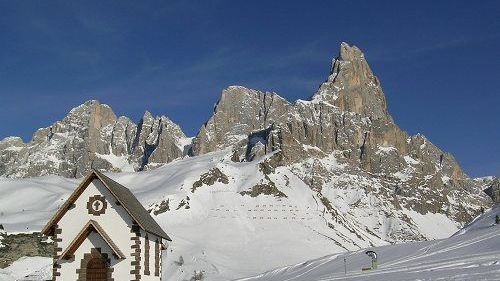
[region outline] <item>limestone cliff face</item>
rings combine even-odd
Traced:
[[[72,109],[64,119],[55,123],[50,127],[38,129],[35,133],[31,141],[25,144],[20,138],[11,137],[0,141],[0,175],[11,177],[28,177],[52,174],[61,175],[67,177],[80,177],[84,175],[92,168],[111,171],[134,171],[146,169],[159,163],[165,163],[182,156],[183,150],[180,144],[185,135],[177,125],[164,116],[153,118],[148,111],[139,126],[126,117],[116,117],[111,108],[94,100],[92,100]]]
[[[249,146],[248,136],[262,130],[267,130],[272,126],[279,131],[282,138],[278,147],[284,146],[283,152],[287,154],[286,147],[297,149],[305,145],[317,147],[324,153],[339,151],[349,160],[369,172],[377,174],[389,174],[398,172],[408,164],[403,156],[414,157],[414,163],[421,162],[421,172],[430,173],[436,168],[429,163],[437,164],[452,180],[464,180],[464,174],[452,156],[441,151],[421,135],[409,136],[396,125],[387,110],[386,100],[377,77],[372,72],[362,52],[356,47],[351,47],[342,42],[339,55],[333,62],[329,77],[319,88],[309,101],[298,100],[293,104],[274,93],[267,93],[236,86],[232,86],[222,92],[221,98],[214,109],[214,114],[200,130],[193,142],[193,154],[198,155],[236,145]],[[302,149],[302,155],[287,155],[291,163],[297,158],[303,158],[307,152]]]
[[[285,122],[292,105],[284,99],[273,93],[263,92],[249,89],[239,86],[231,86],[223,91],[220,99],[214,109],[214,114],[210,119],[200,130],[193,142],[193,154],[198,155],[232,146],[234,144],[246,139],[251,132],[267,128],[278,120]]]
[[[445,212],[462,223],[474,216],[477,208],[488,201],[475,183],[466,176],[452,155],[442,151],[421,135],[410,136],[396,125],[388,112],[386,100],[379,81],[370,68],[362,52],[356,47],[342,43],[337,58],[333,60],[329,76],[309,101],[299,100],[292,104],[276,94],[264,92],[233,86],[224,90],[211,118],[203,125],[193,142],[193,156],[226,148],[233,147],[233,161],[251,161],[275,151],[274,165],[296,167],[303,180],[320,193],[324,192],[336,177],[346,173],[376,179],[382,183],[383,188],[377,191],[397,208],[409,208],[423,214]],[[346,166],[341,172],[330,169],[324,159],[333,156]],[[476,207],[463,207],[471,204]],[[304,168],[310,172],[303,173]]]
[[[183,152],[184,148],[181,146],[179,141],[186,138],[180,127],[164,116],[154,118],[147,110],[139,123],[137,134],[135,138],[132,153],[132,157],[139,164],[141,169],[147,166],[151,167],[170,162],[175,159],[183,156]]]

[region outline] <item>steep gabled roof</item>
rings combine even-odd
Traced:
[[[74,239],[63,252],[59,258],[60,259],[69,259],[73,254],[79,247],[92,231],[98,233],[111,249],[116,257],[120,259],[124,259],[127,257],[120,250],[117,246],[106,233],[102,228],[96,221],[90,220],[82,229]]]
[[[57,223],[90,183],[95,179],[99,179],[103,184],[140,227],[145,231],[163,238],[171,242],[170,238],[163,230],[144,207],[137,199],[130,190],[96,170],[92,170],[82,182],[69,197],[60,209],[56,213],[47,224],[42,231],[43,234],[50,235],[53,230],[53,226]]]
[[[140,226],[144,230],[168,240],[171,241],[169,237],[152,217],[150,214],[132,193],[129,189],[120,184],[101,173],[97,171],[94,171],[115,196],[122,205]]]

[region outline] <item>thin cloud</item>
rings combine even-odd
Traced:
[[[486,43],[492,40],[500,39],[500,33],[498,33],[476,38],[469,38],[463,37],[447,40],[445,40],[430,44],[417,48],[409,48],[405,47],[402,41],[401,46],[388,48],[385,46],[373,46],[370,50],[369,57],[368,59],[373,62],[392,62],[409,59],[422,56],[433,52],[447,50],[455,48],[464,47],[475,44],[482,43]],[[396,52],[393,50],[401,50],[403,51]]]

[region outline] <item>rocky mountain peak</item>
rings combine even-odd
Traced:
[[[60,127],[63,128],[67,126],[71,127],[74,130],[99,130],[104,127],[111,124],[116,123],[117,117],[109,106],[105,104],[101,104],[98,100],[90,100],[70,110],[69,112],[63,120],[55,123],[52,128],[57,131]]]
[[[352,61],[357,60],[364,59],[364,55],[362,51],[356,46],[354,45],[350,46],[347,42],[342,42],[340,46],[338,59],[342,61]]]
[[[329,78],[324,82],[313,96],[310,101],[298,101],[292,104],[275,93],[264,92],[246,88],[241,86],[231,86],[222,91],[221,97],[215,107],[213,115],[203,126],[193,143],[193,154],[198,155],[233,145],[246,139],[248,135],[254,132],[268,129],[272,124],[280,125],[292,134],[301,134],[295,136],[299,143],[304,143],[322,148],[328,151],[345,146],[339,134],[339,128],[331,128],[338,133],[334,141],[324,135],[325,124],[331,124],[337,127],[345,123],[345,114],[355,114],[359,122],[377,122],[391,130],[394,126],[391,118],[387,111],[387,107],[384,95],[377,79],[372,72],[365,59],[364,55],[359,48],[342,43],[340,47],[339,55],[334,60]],[[401,135],[401,141],[393,144],[397,147],[403,147],[407,137],[404,133],[399,131],[394,134]],[[363,131],[356,138],[356,143],[367,141],[369,137]],[[309,125],[320,126],[312,130],[306,126]],[[334,117],[340,120],[330,120]]]
[[[239,86],[231,86],[222,91],[221,97],[215,106],[213,115],[202,127],[193,142],[192,151],[193,155],[198,155],[228,147],[247,139],[248,133],[266,128],[275,122],[279,119],[286,118],[288,110],[292,105],[287,101],[275,93],[259,91]]]
[[[66,117],[67,118],[74,116],[84,117],[87,116],[96,116],[101,119],[110,119],[114,120],[117,118],[113,111],[112,111],[111,107],[106,104],[102,104],[97,100],[89,100],[78,106],[70,110]]]
[[[25,144],[20,139],[12,138],[0,141],[0,175],[11,177],[27,177],[51,174],[56,174],[68,177],[80,177],[86,174],[90,168],[94,168],[109,171],[133,171],[147,169],[173,160],[183,155],[183,148],[179,144],[186,138],[180,127],[165,116],[154,118],[150,113],[146,111],[138,126],[131,120],[124,116],[116,117],[111,107],[96,100],[90,100],[72,109],[61,121],[56,122],[49,127],[38,129],[30,142]]]
[[[140,121],[141,122],[146,122],[148,123],[155,119],[154,118],[152,114],[149,111],[145,111]]]
[[[251,107],[255,105],[254,101],[258,100],[263,102],[267,100],[267,102],[271,102],[275,98],[280,99],[280,102],[287,104],[289,104],[285,99],[273,92],[265,92],[247,88],[242,86],[233,86],[228,87],[222,91],[221,96],[214,109],[215,112],[226,109],[237,110],[235,106],[251,110]]]
[[[377,77],[373,73],[362,51],[355,46],[350,46],[345,42],[340,45],[339,55],[333,60],[331,70],[327,81],[322,84],[317,92],[312,99],[318,101],[326,102],[338,107],[343,111],[358,113],[370,118],[392,120],[387,110],[386,100]]]
[[[428,211],[437,212],[444,206],[458,208],[445,194],[469,194],[471,200],[485,200],[476,184],[465,175],[452,155],[442,151],[421,135],[410,136],[396,125],[387,110],[386,100],[378,79],[373,73],[362,51],[356,47],[342,42],[338,56],[334,59],[330,75],[309,101],[298,100],[293,105],[276,94],[254,90],[239,86],[232,86],[224,90],[212,116],[202,127],[193,142],[192,154],[197,155],[232,147],[232,161],[257,161],[274,152],[273,166],[296,167],[303,180],[315,190],[321,191],[339,171],[330,167],[325,158],[335,156],[337,163],[343,163],[348,169],[341,172],[362,176],[373,177],[381,181],[385,194],[412,192],[414,196],[427,199],[418,201],[409,200],[404,202],[422,214]],[[464,222],[472,216],[472,212],[457,209],[452,216],[458,221]]]

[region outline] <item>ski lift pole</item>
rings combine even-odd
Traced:
[[[346,258],[345,256],[344,256],[343,260],[344,262],[344,272],[346,276],[347,273]]]

